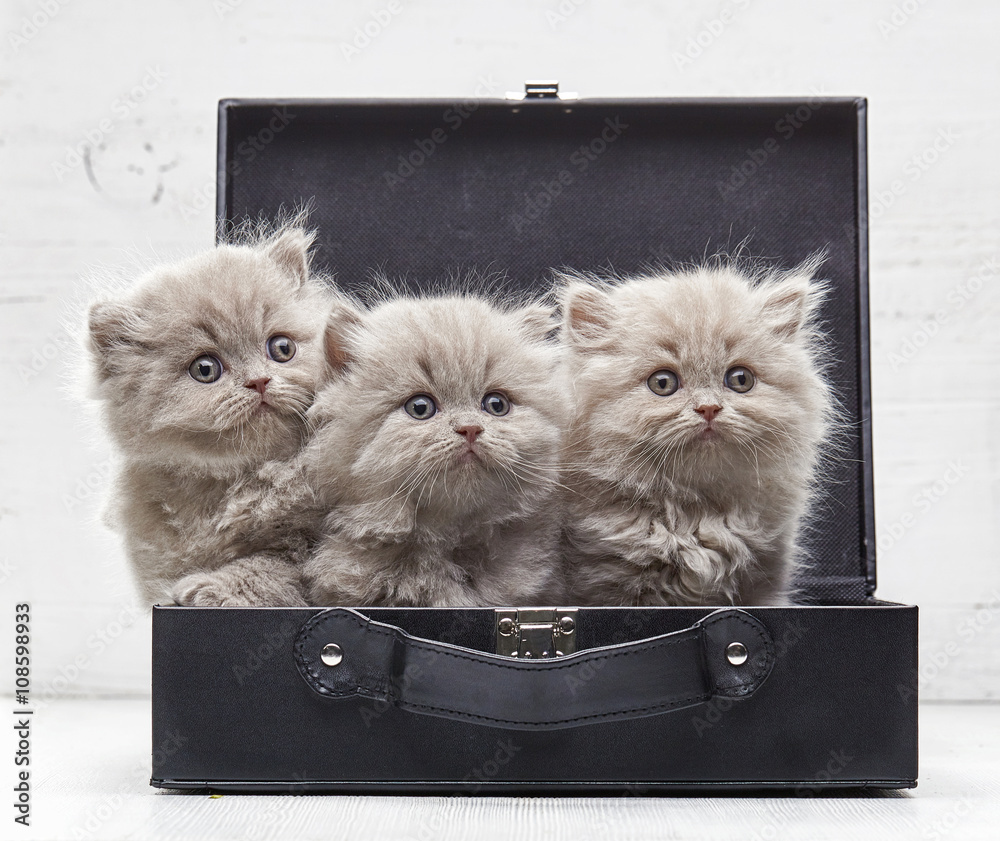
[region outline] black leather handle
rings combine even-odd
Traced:
[[[740,698],[751,696],[769,675],[775,658],[772,636],[759,620],[739,609],[719,609],[684,630],[629,643],[592,649],[553,659],[525,660],[490,654],[410,636],[398,627],[374,621],[354,610],[335,607],[317,614],[300,630],[294,645],[295,662],[304,680],[317,694],[332,698],[364,697],[383,701],[413,712],[520,730],[559,729],[610,720],[643,717],[680,709],[717,697]],[[736,641],[746,647],[746,661],[736,666],[727,658],[727,648]],[[337,645],[342,659],[335,665],[326,665],[321,654],[329,644]]]

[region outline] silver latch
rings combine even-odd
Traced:
[[[525,81],[525,99],[559,99],[559,85],[558,81]]]
[[[529,659],[548,658],[574,653],[577,649],[577,608],[560,609],[545,608],[541,609],[499,609],[495,611],[496,625],[496,653],[499,655]]]
[[[560,93],[558,81],[543,80],[525,81],[523,94],[519,92],[507,92],[505,99],[518,101],[529,100],[555,100],[560,101],[577,99],[579,94],[566,92]]]

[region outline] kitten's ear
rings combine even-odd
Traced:
[[[603,346],[612,331],[614,309],[608,294],[594,285],[581,282],[569,282],[564,286],[560,295],[563,315],[563,336],[568,343],[580,349],[592,349]]]
[[[541,304],[533,304],[516,311],[514,315],[520,319],[523,331],[531,339],[541,341],[547,339],[557,325],[554,319],[555,313],[555,308]]]
[[[351,337],[359,330],[363,323],[361,311],[347,299],[337,298],[327,318],[324,337],[324,343],[326,359],[332,370],[339,374],[346,370],[352,359]]]
[[[97,369],[102,378],[107,377],[110,372],[107,356],[120,347],[134,342],[140,320],[139,313],[127,304],[113,301],[98,301],[91,305],[88,312],[88,329],[89,343],[97,362]]]
[[[265,254],[281,266],[284,271],[301,284],[308,280],[311,255],[310,250],[316,238],[316,232],[299,227],[291,227],[283,229],[264,243],[263,249]]]
[[[824,294],[824,285],[813,280],[810,272],[800,272],[796,270],[764,287],[763,315],[775,333],[781,337],[792,340],[809,324]]]
[[[127,304],[116,301],[95,301],[87,312],[87,329],[90,335],[90,344],[93,349],[105,353],[121,345],[129,343],[135,335],[139,320],[139,313]]]

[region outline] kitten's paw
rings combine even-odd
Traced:
[[[261,500],[259,494],[247,493],[232,496],[227,502],[225,507],[215,522],[216,533],[246,533],[255,525]]]
[[[236,488],[229,494],[224,507],[215,522],[216,532],[244,535],[249,534],[275,515],[275,495],[273,489],[265,485],[254,484]]]
[[[182,606],[193,606],[204,607],[227,606],[233,603],[232,599],[235,594],[219,580],[217,576],[210,573],[193,573],[180,580],[172,590],[171,597],[175,604]]]
[[[266,463],[255,476],[235,486],[230,490],[223,509],[215,521],[216,532],[243,536],[285,527],[286,521],[316,506],[310,488],[302,480],[299,471],[283,463]]]
[[[298,583],[287,577],[268,578],[239,575],[224,569],[213,572],[200,572],[189,574],[174,586],[171,597],[177,605],[202,607],[255,606],[283,607],[288,606],[302,606],[307,603]]]
[[[271,461],[263,464],[257,471],[257,478],[268,485],[277,488],[288,485],[302,480],[301,471],[295,462]]]

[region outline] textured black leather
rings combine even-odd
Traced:
[[[917,774],[917,609],[874,602],[864,606],[744,609],[765,625],[774,641],[774,663],[768,678],[752,695],[741,700],[718,696],[678,712],[557,729],[517,730],[475,721],[417,714],[386,700],[359,696],[337,699],[318,693],[302,678],[293,650],[304,626],[326,611],[318,609],[156,608],[153,617],[153,783],[167,787],[305,791],[454,792],[650,791],[698,786],[780,786],[809,792],[831,786],[910,786]],[[581,652],[685,631],[712,615],[713,608],[581,608],[576,619]],[[365,608],[364,615],[418,638],[439,640],[484,653],[495,651],[496,613],[490,609]],[[495,679],[477,691],[502,693],[507,682]],[[626,699],[643,687],[623,683],[617,690]],[[528,697],[523,705],[546,704],[545,697]]]
[[[226,101],[220,104],[220,210],[227,224],[267,216],[305,201],[315,202],[310,221],[319,231],[312,265],[335,274],[338,286],[364,296],[376,271],[418,293],[471,270],[502,274],[501,295],[539,294],[557,267],[625,275],[646,271],[651,264],[696,261],[719,250],[764,256],[790,267],[820,249],[828,253],[821,275],[831,286],[819,314],[830,340],[831,362],[827,375],[847,420],[837,434],[842,447],[823,465],[811,527],[801,535],[806,559],[798,589],[813,603],[861,603],[874,586],[873,492],[871,482],[868,352],[864,102],[853,99],[688,101],[583,99],[571,103],[483,101],[461,105],[445,101]],[[274,119],[276,106],[292,120],[258,153],[246,154],[247,140],[255,141]],[[622,134],[593,162],[579,154],[608,128],[608,122],[622,125]],[[418,146],[436,133],[447,138],[425,159]],[[468,115],[452,131],[457,111]]]
[[[384,701],[413,712],[520,730],[566,728],[616,719],[638,718],[678,710],[716,697],[739,698],[751,695],[769,675],[774,661],[774,642],[763,623],[738,609],[721,609],[686,629],[629,643],[606,646],[552,659],[520,660],[411,636],[398,627],[373,621],[356,610],[336,608],[321,612],[304,625],[293,647],[299,673],[316,693],[331,698],[363,697]],[[735,667],[726,659],[726,647],[735,641],[747,646],[747,662]],[[344,655],[336,666],[324,665],[320,654],[329,642],[339,646]]]

